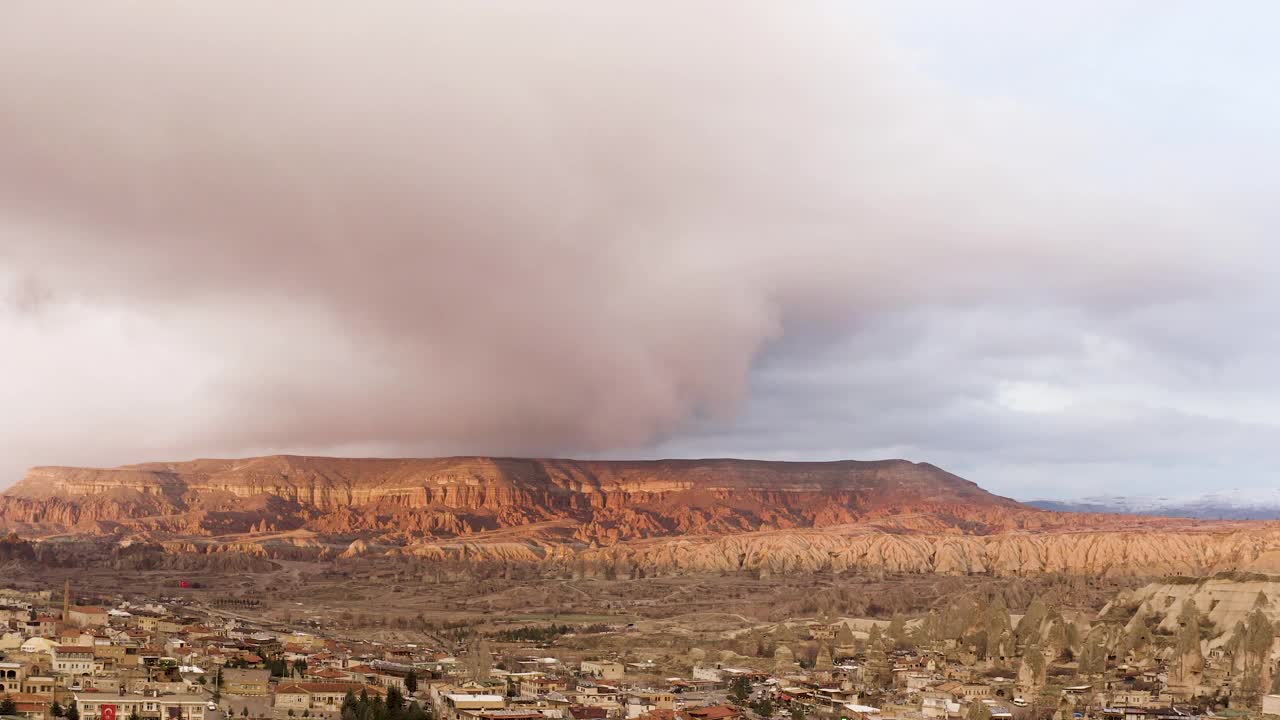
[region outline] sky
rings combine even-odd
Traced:
[[[282,452],[394,456],[485,454],[622,458],[730,456],[796,460],[905,458],[935,463],[999,493],[1025,499],[1199,492],[1275,486],[1280,399],[1276,227],[1279,96],[1270,75],[1280,56],[1268,33],[1280,16],[1273,3],[945,1],[654,3],[476,3],[190,0],[140,8],[134,3],[15,0],[0,25],[0,403],[0,486],[37,464],[96,465]]]

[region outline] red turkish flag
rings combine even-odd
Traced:
[[[113,704],[109,705],[105,704],[100,707],[100,720],[117,720],[117,707]]]

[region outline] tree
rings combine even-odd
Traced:
[[[215,704],[220,702],[221,698],[221,689],[223,676],[221,667],[216,671],[215,679],[215,683],[212,695],[212,700]]]
[[[416,693],[418,689],[418,678],[416,672],[411,670],[405,678],[404,683],[405,688],[411,695]]]
[[[128,720],[141,720],[141,716],[137,709],[136,705],[128,716]]]
[[[67,706],[64,717],[68,720],[79,720],[79,713],[76,704],[72,704]]]
[[[244,717],[248,717],[249,713],[248,708],[246,705],[243,709],[242,707],[241,716]],[[130,719],[133,720],[133,718]]]
[[[415,701],[409,704],[405,712],[403,720],[428,720],[428,716],[419,703]]]
[[[62,717],[64,714],[64,709],[57,701],[53,701],[50,706],[50,714],[54,717]]]
[[[16,715],[16,704],[12,698],[6,693],[2,699],[0,699],[0,715]]]
[[[404,704],[403,696],[400,690],[394,686],[390,686],[387,690],[386,694],[385,705],[388,720],[399,720]]]
[[[729,700],[735,704],[742,705],[749,699],[751,692],[750,682],[746,676],[739,676],[732,681],[728,695]]]
[[[793,703],[792,705],[790,714],[791,720],[805,720],[805,714],[804,707],[797,703]]]
[[[1175,640],[1176,655],[1174,665],[1174,672],[1171,676],[1176,684],[1186,685],[1198,682],[1200,675],[1203,671],[1204,663],[1201,646],[1202,636],[1199,610],[1196,604],[1189,598],[1184,601],[1179,614],[1180,629]]]
[[[901,649],[907,647],[907,635],[904,616],[900,613],[895,613],[892,617],[886,633],[894,645],[895,649]]]

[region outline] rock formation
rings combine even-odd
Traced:
[[[984,491],[976,485],[930,465],[903,461],[792,463],[733,460],[679,460],[624,462],[482,458],[405,459],[352,459],[275,456],[263,458],[157,463],[106,469],[37,467],[0,497],[0,517],[7,526],[107,531],[119,525],[167,533],[212,535],[298,528],[329,534],[394,530],[427,537],[460,536],[551,521],[573,521],[576,539],[604,543],[648,537],[831,526],[874,521],[920,525],[919,529],[970,533],[1039,526],[1066,517],[1038,511]]]
[[[903,461],[792,463],[733,460],[678,460],[619,462],[496,458],[358,459],[275,456],[249,459],[154,463],[107,469],[38,467],[0,497],[0,525],[20,534],[5,553],[19,561],[48,556],[38,539],[47,535],[97,540],[111,547],[142,541],[122,562],[160,568],[176,562],[269,562],[278,560],[400,558],[464,572],[622,578],[712,572],[748,572],[760,575],[824,572],[1025,575],[1050,572],[1102,575],[1207,575],[1221,570],[1280,570],[1280,523],[1223,523],[1126,516],[1099,516],[1041,511],[989,493],[970,482],[928,464]],[[1031,641],[1025,631],[1001,643]]]

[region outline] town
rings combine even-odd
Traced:
[[[460,626],[423,626],[420,642],[387,643],[308,627],[288,628],[253,622],[253,601],[203,602],[182,594],[150,600],[78,596],[68,581],[60,591],[0,589],[0,716],[45,720],[192,720],[319,718],[350,720],[757,720],[769,719],[914,720],[960,718],[1158,720],[1204,716],[1235,717],[1280,714],[1280,695],[1272,695],[1275,633],[1260,605],[1231,633],[1202,653],[1202,638],[1213,635],[1192,601],[1179,608],[1175,630],[1148,614],[1115,614],[1116,623],[1096,622],[1086,631],[1037,599],[1021,614],[1010,613],[997,598],[984,607],[969,600],[917,618],[894,617],[886,621],[819,618],[772,624],[727,636],[722,647],[692,647],[658,657],[618,651],[619,643],[569,642],[575,638],[626,638],[633,625],[534,624],[491,634]]]

